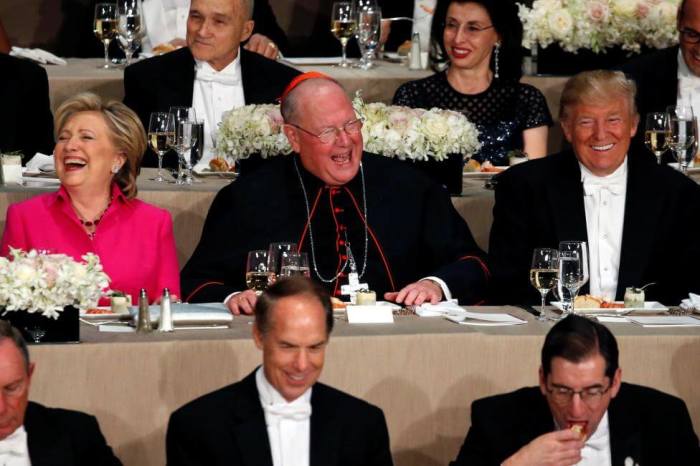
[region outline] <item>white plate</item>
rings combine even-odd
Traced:
[[[489,178],[500,173],[510,167],[506,166],[496,166],[494,167],[503,170],[500,172],[492,172],[474,171],[468,172],[470,171],[463,171],[463,177],[468,178]]]
[[[695,167],[690,166],[687,171],[689,172],[687,173],[700,173],[700,167]],[[669,166],[677,170],[680,170],[679,164],[676,162],[672,163],[668,163],[668,167]]]
[[[337,65],[340,61],[342,57],[285,57],[283,60],[293,65],[303,66],[320,65]]]
[[[648,301],[644,303],[644,308],[587,308],[583,309],[577,308],[575,309],[576,313],[587,314],[610,314],[625,315],[631,312],[640,313],[646,313],[655,314],[661,312],[668,311],[669,308],[660,303],[655,301]],[[563,311],[563,307],[561,303],[557,301],[552,301],[551,304],[558,309]],[[615,303],[624,303],[621,301],[615,301]]]
[[[209,167],[200,168],[194,167],[193,170],[194,174],[201,177],[210,177],[230,179],[234,179],[239,175],[235,172],[224,172],[212,171]]]
[[[127,313],[112,313],[112,312],[101,314],[91,314],[84,312],[86,311],[81,310],[79,316],[82,319],[89,321],[107,321],[112,320],[116,321],[123,320],[131,320],[131,314]],[[94,309],[108,310],[111,311],[111,306],[99,306]]]

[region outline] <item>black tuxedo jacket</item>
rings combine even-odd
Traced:
[[[253,372],[242,380],[199,398],[183,406],[173,413],[169,421],[166,439],[167,466],[272,466],[272,458],[264,416]],[[320,383],[313,385],[311,400],[312,410],[310,436],[310,466],[389,466],[393,464],[389,448],[389,437],[383,413],[379,408]]]
[[[96,419],[92,416],[80,412],[46,407],[29,401],[25,415],[24,426],[27,433],[28,448],[32,466],[121,466],[121,462],[117,459],[103,437]]]
[[[191,106],[193,97],[193,85],[195,77],[195,60],[187,47],[172,52],[136,63],[126,68],[124,75],[124,84],[125,92],[124,103],[137,113],[147,132],[151,112],[167,112],[171,106]],[[275,103],[287,85],[300,71],[241,48],[240,53],[242,79],[245,103],[252,104]],[[142,166],[157,166],[157,159],[154,153],[149,150],[144,158]]]
[[[700,287],[697,270],[700,259],[700,244],[696,241],[684,240],[685,232],[697,231],[700,224],[700,187],[693,181],[669,167],[657,165],[653,158],[631,151],[628,157],[628,176],[619,273],[616,299],[622,299],[625,287],[641,285],[652,282],[658,283],[646,289],[647,298],[671,305],[677,304],[691,291],[698,292]],[[586,220],[579,163],[573,153],[568,151],[513,167],[497,177],[493,223],[490,238],[490,251],[494,276],[492,293],[494,301],[508,303],[539,302],[539,293],[527,282],[533,249],[539,247],[558,247],[559,242],[565,240],[587,240]],[[581,292],[587,293],[587,284]]]
[[[700,465],[700,449],[686,405],[681,399],[646,387],[623,383],[617,397],[611,400],[608,410],[611,455],[613,466],[624,466],[626,457],[633,459],[635,464],[647,466],[684,465]],[[546,400],[538,387],[528,387],[506,394],[498,395],[478,400],[472,404],[471,426],[457,458],[451,466],[477,466],[498,465],[534,439],[555,429],[553,418]]]
[[[205,302],[221,301],[232,292],[245,290],[245,265],[248,251],[267,248],[271,242],[296,242],[313,263],[312,240],[319,272],[325,278],[332,278],[345,260],[345,240],[349,241],[359,272],[365,268],[365,228],[363,210],[362,178],[360,172],[344,187],[330,190],[317,178],[305,170],[297,154],[272,158],[250,175],[244,175],[220,191],[210,207],[199,244],[181,274],[183,295],[190,301]],[[362,278],[379,296],[388,291],[397,291],[409,284],[427,276],[437,276],[446,282],[454,298],[465,304],[475,304],[484,299],[488,272],[484,270],[483,253],[476,244],[466,223],[455,210],[445,189],[405,162],[365,153],[363,157],[368,224],[371,231],[367,245],[367,268]],[[306,231],[307,213],[304,196],[294,164],[296,159],[303,178],[312,217],[312,235]],[[330,292],[336,291],[333,284],[326,284]],[[348,283],[344,276],[340,283]]]
[[[0,152],[22,151],[25,157],[22,162],[28,161],[36,153],[52,154],[54,148],[53,127],[53,119],[50,107],[48,80],[46,71],[40,66],[29,61],[0,53]]]

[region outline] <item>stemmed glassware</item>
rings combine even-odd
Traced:
[[[346,47],[349,40],[355,33],[356,25],[356,19],[353,13],[351,2],[335,2],[332,7],[331,22],[331,31],[337,39],[341,42],[342,50],[342,59],[337,66],[344,67],[350,66],[346,54]]]
[[[248,288],[254,291],[259,295],[269,286],[275,282],[274,273],[269,270],[268,265],[268,256],[266,250],[253,250],[248,253],[246,265],[246,284]]]
[[[532,261],[530,271],[530,283],[540,292],[541,300],[540,315],[536,318],[539,320],[546,320],[545,309],[544,310],[546,296],[549,292],[556,284],[558,272],[559,260],[559,250],[548,248],[536,248],[533,252]]]
[[[381,19],[381,10],[375,6],[366,6],[357,10],[357,25],[356,36],[362,55],[358,67],[365,70],[373,68],[375,66],[372,61],[380,39]]]
[[[297,250],[297,246],[295,243],[287,242],[278,242],[274,243],[271,243],[268,248],[268,269],[275,275],[275,279],[280,274],[281,270],[281,263],[285,256]]]
[[[659,164],[662,164],[662,156],[666,149],[666,129],[665,124],[666,114],[661,112],[651,112],[646,115],[645,130],[645,143],[648,149],[653,152],[656,157]]]
[[[579,290],[589,279],[588,250],[587,243],[583,241],[562,241],[559,245],[559,271],[558,278],[559,282],[558,286],[567,290],[560,290],[563,306],[566,312],[575,312],[574,302]],[[566,295],[568,290],[568,300]]]
[[[196,116],[194,108],[174,106],[170,108],[172,126],[170,126],[168,131],[170,135],[168,141],[168,145],[178,152],[179,165],[178,174],[175,184],[192,184],[191,166],[189,158],[191,149],[197,140]]]
[[[94,24],[94,32],[97,38],[103,43],[104,49],[104,64],[97,67],[107,69],[112,68],[109,59],[109,52],[108,50],[110,42],[115,38],[117,27],[117,9],[115,3],[99,3],[95,5]]]
[[[154,112],[150,114],[148,133],[148,138],[149,144],[158,157],[158,169],[157,176],[151,180],[158,182],[164,182],[162,170],[162,162],[164,154],[168,151],[168,140],[174,140],[174,118],[173,114],[165,112]]]
[[[290,252],[282,256],[279,276],[284,277],[301,276],[310,277],[310,271],[307,252]]]
[[[117,31],[120,44],[126,55],[126,66],[130,65],[134,53],[139,45],[141,38],[145,32],[143,26],[140,0],[118,0],[118,4]]]
[[[681,171],[686,175],[689,162],[694,159],[697,140],[697,121],[694,115],[692,107],[688,105],[669,106],[666,113],[666,143],[669,148],[673,150],[675,156],[678,161]]]

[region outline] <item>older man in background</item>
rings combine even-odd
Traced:
[[[266,249],[271,242],[295,242],[301,251],[308,253],[312,278],[324,284],[337,298],[352,274],[385,299],[407,304],[417,304],[455,297],[465,304],[479,303],[484,295],[488,272],[467,225],[454,208],[446,190],[406,163],[363,152],[362,125],[341,85],[327,77],[308,74],[295,81],[282,99],[284,130],[295,154],[278,157],[247,177],[242,177],[219,192],[209,211],[200,242],[181,274],[185,295],[195,301],[226,301],[233,313],[252,312],[256,297],[252,291],[233,294],[244,289],[246,255],[249,250]]]
[[[622,299],[626,288],[654,282],[646,291],[648,299],[676,305],[691,291],[700,292],[700,283],[697,279],[697,265],[700,261],[700,243],[683,239],[683,232],[697,231],[700,226],[700,188],[695,182],[669,167],[657,165],[651,156],[630,148],[630,139],[636,134],[639,118],[635,108],[635,84],[620,72],[598,70],[579,74],[567,81],[561,97],[560,118],[564,135],[573,148],[542,160],[536,160],[512,168],[498,177],[490,245],[495,277],[493,295],[494,301],[513,303],[528,301],[539,302],[536,290],[529,284],[528,273],[534,248],[547,247],[558,248],[559,241],[576,240],[589,242],[590,284],[581,291],[609,299]]]

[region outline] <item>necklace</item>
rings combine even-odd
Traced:
[[[92,220],[87,220],[83,218],[82,214],[74,207],[74,209],[77,214],[79,221],[83,227],[87,230],[92,229],[96,229],[97,226],[110,206],[112,201],[111,196],[106,206],[97,217]],[[95,230],[91,231],[86,231],[90,239],[94,239],[95,234]]]
[[[331,283],[337,280],[343,273],[348,266],[352,254],[349,248],[349,244],[346,240],[346,259],[339,271],[336,275],[329,279],[322,276],[319,271],[316,260],[315,247],[311,222],[310,209],[307,192],[295,157],[293,160],[296,172],[298,176],[304,197],[307,216],[307,221],[311,251],[312,263],[314,271],[319,279],[325,283]],[[361,273],[359,274],[358,278],[362,278],[366,271],[368,251],[368,241],[369,235],[368,231],[367,208],[365,182],[364,173],[362,163],[360,163],[360,168],[363,203],[364,225],[365,240],[364,255],[364,259]]]

